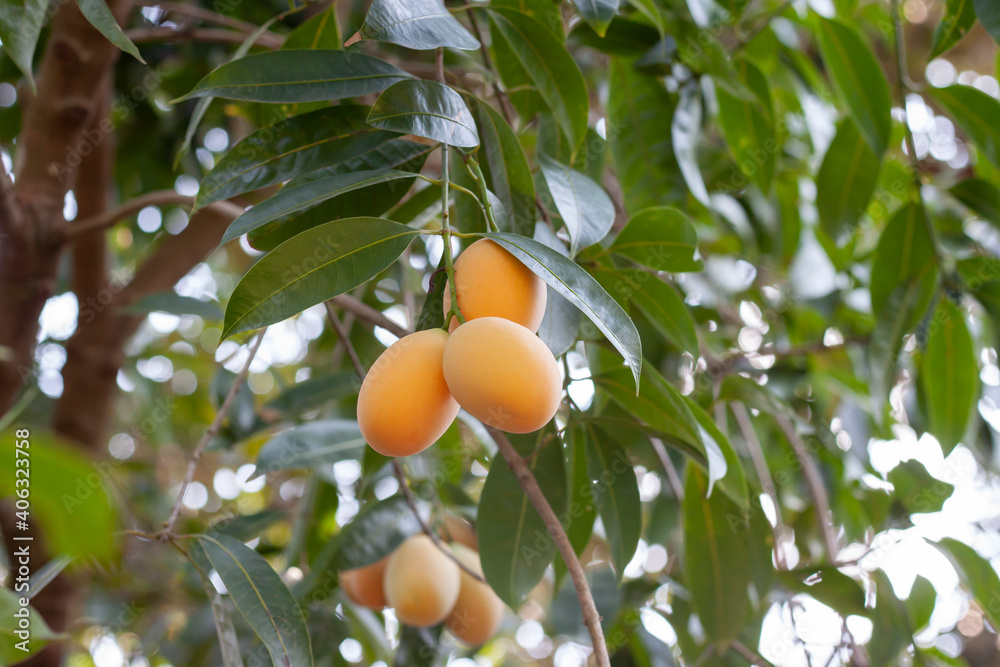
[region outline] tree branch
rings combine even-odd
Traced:
[[[545,497],[527,464],[510,442],[505,433],[492,427],[487,427],[497,444],[499,450],[513,471],[526,495],[544,522],[562,557],[576,589],[585,622],[591,637],[596,664],[600,667],[610,667],[610,661],[598,612],[581,564],[557,516]]]
[[[205,9],[196,5],[168,0],[134,0],[133,4],[142,7],[156,7],[162,9],[167,13],[174,13],[225,26],[250,34],[260,28],[255,24]]]
[[[260,332],[241,371],[233,381],[231,386],[213,421],[192,452],[185,475],[169,516],[160,534],[161,541],[167,541],[172,535],[172,530],[179,516],[181,507],[186,490],[193,478],[202,455],[206,447],[213,437],[217,434],[249,372],[250,367],[261,345],[267,330],[266,326]]]
[[[69,228],[66,234],[67,242],[74,242],[81,236],[113,226],[118,221],[136,214],[147,206],[183,205],[189,208],[193,207],[195,197],[182,195],[171,189],[156,191],[144,194],[124,203],[113,209],[104,211],[78,220]]]
[[[790,419],[782,415],[775,415],[776,420],[787,438],[803,470],[807,485],[814,500],[817,519],[822,529],[823,539],[828,561],[832,563],[836,562],[839,550],[837,546],[837,539],[831,519],[830,503],[826,489],[816,464],[810,456],[804,442],[800,437]]]
[[[391,320],[378,310],[347,294],[343,294],[332,298],[331,302],[360,319],[380,327],[400,338],[412,332]]]
[[[248,38],[245,32],[213,28],[188,28],[176,29],[168,27],[153,27],[149,28],[135,28],[124,32],[134,43],[165,42],[207,42],[240,45]],[[280,36],[265,32],[255,38],[254,45],[261,47],[274,50],[280,49],[284,41]]]
[[[731,649],[756,667],[774,667],[774,665],[759,654],[737,640],[733,640],[730,645]]]

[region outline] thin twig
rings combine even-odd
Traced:
[[[326,308],[328,319],[338,336],[339,341],[349,358],[359,377],[364,378],[365,374],[365,370],[355,349],[350,339],[348,330],[338,317],[330,301],[324,303]]]
[[[761,444],[754,429],[748,411],[742,402],[732,402],[730,406],[733,412],[763,489],[770,499],[775,513],[776,525],[772,527],[774,542],[774,551],[778,568],[783,570],[787,568],[779,540],[780,536],[780,529],[783,525],[783,520],[774,482],[767,464]]]
[[[259,334],[240,373],[234,379],[230,388],[212,423],[206,431],[193,451],[189,460],[186,473],[168,519],[165,523],[160,535],[161,541],[166,541],[171,538],[172,530],[178,518],[185,493],[194,476],[201,457],[208,444],[220,429],[233,403],[249,372],[250,367],[261,345],[267,329],[265,328]]]
[[[165,42],[181,42],[186,41],[219,43],[240,45],[246,41],[247,35],[240,31],[212,28],[174,29],[169,27],[155,27],[151,28],[136,28],[125,31],[126,36],[134,43]],[[254,41],[254,45],[273,50],[281,49],[284,39],[266,32],[257,36]]]
[[[351,313],[360,319],[380,327],[401,338],[413,332],[388,318],[383,313],[352,296],[343,294],[330,299],[334,304]]]
[[[458,565],[461,570],[481,583],[486,584],[485,580],[477,573],[460,561],[441,539],[439,535],[425,522],[421,514],[407,482],[406,474],[399,459],[393,458],[392,467],[400,488],[408,505],[420,524],[422,532],[432,540],[438,549]]]
[[[544,522],[561,555],[574,584],[583,614],[584,621],[590,633],[596,664],[600,667],[610,667],[610,662],[599,615],[582,566],[559,519],[544,495],[529,467],[510,442],[505,433],[493,427],[487,427],[503,457],[514,473],[525,494]]]
[[[775,666],[758,653],[737,640],[733,640],[730,645],[731,649],[752,664],[758,667],[773,667]]]
[[[807,485],[814,500],[817,519],[822,529],[824,545],[829,562],[835,562],[838,554],[837,539],[831,519],[830,503],[826,489],[816,464],[810,456],[805,444],[789,418],[782,415],[775,415],[775,419],[785,434],[803,470]]]
[[[656,438],[650,438],[651,445],[665,471],[670,486],[673,492],[675,497],[679,502],[683,502],[685,496],[682,482],[678,473],[662,441]]]
[[[185,207],[189,210],[193,207],[195,199],[193,196],[183,195],[173,190],[160,190],[143,194],[101,214],[77,221],[70,225],[66,233],[67,242],[72,242],[95,231],[103,230],[114,225],[119,221],[132,216],[148,206],[164,206],[177,205]],[[205,208],[214,207],[221,212],[230,214],[234,218],[242,214],[244,209],[233,203],[226,201],[211,204]]]
[[[134,0],[134,5],[142,7],[157,7],[168,13],[176,13],[232,28],[248,34],[255,32],[260,26],[228,16],[188,3],[175,2],[168,0]]]

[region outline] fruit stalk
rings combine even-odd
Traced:
[[[442,165],[441,169],[442,179],[442,234],[443,248],[451,300],[450,312],[445,314],[444,323],[444,329],[447,331],[452,315],[456,318],[460,324],[464,324],[465,320],[460,311],[455,280],[454,260],[451,243],[452,235],[449,218],[449,189],[450,185],[449,168],[449,147],[444,143],[441,148],[442,152]]]
[[[494,211],[489,197],[484,175],[478,162],[470,156],[466,160],[466,166],[477,183],[480,195],[481,203],[487,218],[487,223],[490,231],[496,232],[500,231],[496,221]]]

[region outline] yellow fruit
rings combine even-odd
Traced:
[[[552,419],[559,405],[562,392],[560,374],[556,360],[544,343],[530,331],[522,326],[498,317],[484,317],[467,322],[452,334],[445,347],[443,363],[444,377],[453,396],[464,409],[482,422],[511,433],[526,433],[536,431]]]
[[[547,294],[545,283],[509,252],[489,239],[481,239],[468,247],[455,261],[455,284],[460,309],[466,321],[486,317],[501,317],[517,323],[536,333],[542,320],[546,306]],[[447,314],[451,307],[450,289],[446,289],[443,310]],[[453,333],[458,325],[458,320],[453,318],[449,328]]]
[[[461,544],[474,551],[478,551],[478,541],[475,529],[465,520],[453,515],[449,514],[444,517],[442,526],[439,533],[445,542]]]
[[[459,406],[450,393],[443,377],[442,366],[443,352],[449,335],[442,330],[434,329],[410,334],[392,344],[374,363],[362,384],[358,398],[357,415],[360,430],[366,442],[377,451],[388,456],[406,456],[422,451],[435,442],[447,429],[457,414]]]
[[[458,638],[469,645],[479,646],[494,636],[503,618],[504,604],[489,586],[476,580],[464,571],[460,571],[461,581],[460,590],[457,602],[445,622],[446,627]],[[460,545],[456,545],[452,548],[456,556],[466,567],[482,576],[482,570],[479,555],[475,552]]]
[[[340,585],[349,599],[358,604],[376,610],[382,610],[386,605],[383,583],[384,575],[387,566],[388,556],[371,565],[351,570],[341,571],[339,575]]]
[[[400,622],[415,627],[430,627],[443,621],[449,614],[458,599],[460,588],[460,570],[456,563],[440,550],[428,536],[422,534],[408,538],[389,558],[384,577],[384,588],[388,605],[393,608]]]

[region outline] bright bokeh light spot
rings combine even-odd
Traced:
[[[148,233],[152,233],[158,230],[161,226],[163,218],[162,213],[159,208],[153,206],[149,206],[142,209],[137,216],[137,224],[141,230]]]
[[[217,127],[207,131],[204,138],[204,147],[213,152],[220,152],[226,150],[229,144],[229,136],[225,129]]]
[[[250,476],[254,474],[256,467],[253,463],[248,463],[240,466],[236,473],[237,480],[242,491],[248,493],[254,493],[258,492],[264,488],[266,481],[264,476],[259,477],[249,481]]]
[[[158,355],[148,359],[141,359],[137,361],[136,367],[139,374],[155,382],[166,382],[173,376],[173,364],[170,359],[162,355]]]
[[[175,181],[175,190],[180,194],[186,196],[194,196],[198,193],[199,185],[197,179],[187,175],[180,175]]]
[[[520,626],[516,631],[515,638],[518,644],[527,649],[531,649],[540,645],[545,638],[544,630],[540,624],[534,621],[527,621]]]
[[[123,667],[126,665],[124,653],[113,636],[106,634],[94,641],[90,648],[91,654],[94,661],[95,667]]]
[[[198,384],[198,379],[196,374],[192,371],[188,369],[181,369],[176,372],[171,379],[171,386],[175,393],[179,395],[191,395],[196,391]]]
[[[135,443],[133,437],[126,433],[120,433],[113,436],[110,440],[108,446],[109,453],[116,459],[123,460],[130,458],[133,454],[135,450]]]
[[[217,470],[214,475],[213,480],[213,487],[217,495],[221,498],[228,500],[232,500],[239,496],[241,488],[239,481],[235,472],[229,468],[224,467]]]
[[[75,333],[79,311],[78,303],[75,295],[69,292],[48,299],[40,316],[38,337],[39,341],[46,339],[65,340]]]
[[[209,498],[208,491],[202,483],[193,480],[186,488],[183,501],[184,506],[192,510],[201,510],[207,503]]]

